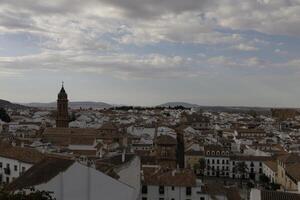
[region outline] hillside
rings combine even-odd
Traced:
[[[15,109],[13,110],[18,109],[25,109],[29,107],[22,105],[9,102],[10,101],[0,99],[0,108],[9,109]]]
[[[168,103],[164,103],[157,106],[162,107],[173,107],[182,106],[186,108],[200,107],[198,106],[200,105],[194,104],[183,102],[166,102]]]
[[[73,109],[80,109],[78,108],[87,109],[91,108],[95,109],[99,109],[108,108],[112,107],[112,105],[102,102],[99,102],[83,101],[80,101],[76,102],[69,102],[69,107]],[[56,108],[56,102],[52,102],[48,103],[29,103],[24,105],[26,105],[31,107],[44,108]]]

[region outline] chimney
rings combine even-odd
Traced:
[[[125,148],[122,153],[122,163],[126,162],[125,161],[125,159],[126,153]]]
[[[175,176],[176,172],[176,170],[173,170],[172,172],[172,176]]]

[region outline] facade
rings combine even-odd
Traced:
[[[237,138],[244,138],[253,139],[264,138],[268,135],[267,134],[264,130],[260,129],[238,129],[236,132]]]
[[[69,125],[68,105],[68,97],[66,92],[65,91],[64,87],[63,85],[58,95],[57,104],[57,112],[56,127],[61,128],[67,128]]]
[[[278,158],[277,163],[278,174],[277,177],[277,183],[281,185],[281,187],[285,190],[293,191],[297,191],[300,180],[300,170],[299,172],[300,166],[300,157],[296,154],[287,154],[289,155],[285,155]]]
[[[230,168],[231,170],[230,163],[230,151],[227,149],[214,145],[204,146],[206,166],[205,175],[208,176],[225,177],[229,177],[230,175]]]
[[[182,199],[187,200],[185,199],[196,200],[206,200],[207,198],[205,194],[203,194],[201,186],[202,185],[201,181],[197,181],[195,176],[191,170],[172,170],[153,168],[143,168],[142,179],[142,183],[141,200],[175,200]]]
[[[168,135],[159,135],[155,140],[155,148],[156,158],[158,162],[159,165],[163,167],[174,168],[176,168],[177,164],[177,160],[176,156],[177,150],[176,152],[177,146],[177,140],[172,137]]]
[[[263,162],[263,172],[269,179],[271,183],[276,183],[277,181],[277,162],[272,160],[268,161]]]
[[[185,152],[185,167],[190,169],[194,169],[196,165],[197,166],[198,165],[200,160],[203,159],[204,159],[204,152],[202,151],[197,151],[190,149],[192,150],[188,150],[190,151]]]
[[[206,165],[205,174],[206,176],[227,177],[235,179],[236,178],[249,178],[258,181],[261,174],[263,174],[263,162],[270,159],[270,157],[258,156],[233,156],[230,151],[225,148],[218,146],[211,145],[206,147],[205,148],[205,157]],[[244,170],[238,170],[240,164],[244,166]]]

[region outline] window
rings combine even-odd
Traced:
[[[219,159],[215,160],[217,161],[217,164],[219,164]]]
[[[6,177],[6,183],[9,183],[9,177]]]
[[[164,193],[164,186],[159,186],[159,194],[163,195]]]
[[[2,162],[0,162],[0,168],[2,168]]]
[[[159,200],[164,200],[164,198],[159,198]]]
[[[174,191],[175,187],[173,185],[172,187],[172,191]]]
[[[6,165],[6,168],[10,168],[10,164],[8,162]]]
[[[17,165],[14,165],[14,170],[17,171],[18,169]]]
[[[142,188],[142,194],[147,194],[148,192],[148,190],[147,185],[143,185]]]
[[[214,158],[213,160],[212,158],[212,164],[216,163],[215,162]]]
[[[146,197],[142,197],[142,200],[147,200],[147,198]]]
[[[200,200],[205,200],[205,197],[200,197]]]
[[[191,196],[192,192],[192,191],[191,187],[186,187],[186,194],[187,196]]]

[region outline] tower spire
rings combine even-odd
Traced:
[[[63,127],[68,127],[68,96],[64,88],[64,81],[62,81],[62,87],[58,95],[57,104],[57,114],[56,123],[56,127],[62,128]]]

